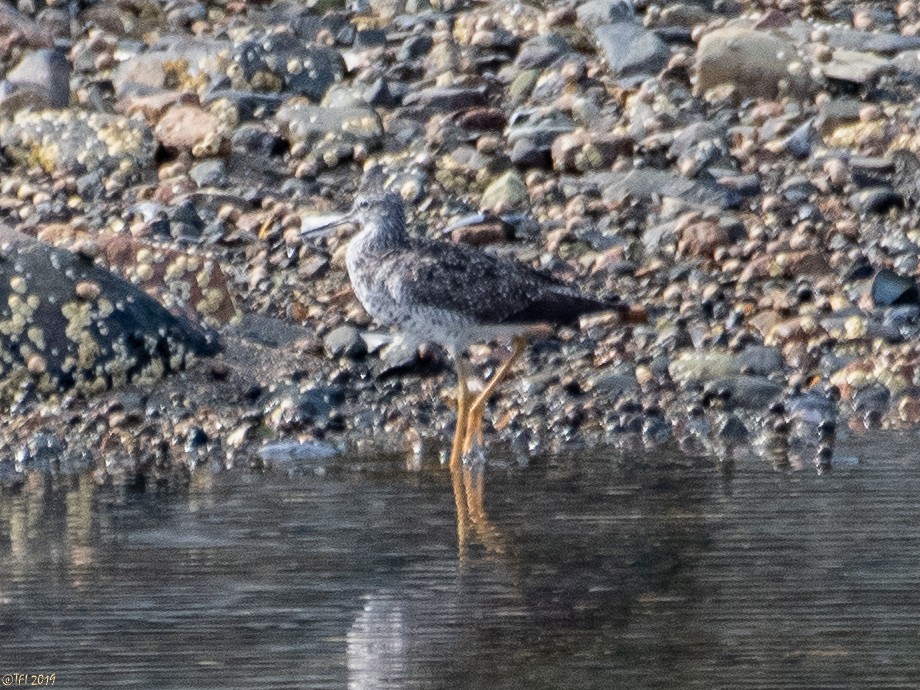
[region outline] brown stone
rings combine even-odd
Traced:
[[[820,276],[829,274],[832,270],[824,254],[816,250],[803,250],[805,251],[791,252],[785,255],[786,259],[785,270],[786,274],[793,277],[802,276]]]
[[[504,241],[509,239],[509,234],[505,224],[498,220],[494,222],[485,222],[480,224],[461,227],[454,229],[451,233],[451,238],[454,242],[476,246],[481,246]]]
[[[770,9],[755,25],[755,29],[760,30],[782,28],[790,26],[792,22],[784,13],[776,9]]]
[[[0,6],[0,52],[7,53],[13,45],[24,45],[34,48],[47,48],[53,46],[53,37],[49,31],[36,22],[5,3]]]
[[[727,230],[721,227],[717,223],[710,221],[702,221],[690,225],[681,232],[678,244],[678,252],[684,256],[711,257],[716,249],[728,243],[730,239]]]
[[[761,311],[747,319],[747,323],[749,324],[764,336],[772,330],[774,326],[780,322],[781,318],[780,314],[776,311],[770,309]]]
[[[41,375],[47,371],[47,363],[44,357],[37,354],[33,354],[28,359],[27,364],[27,368],[30,373],[34,375]]]
[[[604,133],[596,133],[582,130],[561,135],[554,140],[550,151],[554,168],[561,171],[570,170],[584,172],[590,170],[609,168],[619,157],[633,154],[633,141],[628,137]]]
[[[911,425],[916,425],[920,424],[920,400],[914,397],[908,396],[904,396],[898,405],[898,413],[900,420]]]
[[[739,277],[740,282],[745,283],[756,280],[762,280],[770,277],[770,266],[772,261],[772,257],[768,255],[760,255],[749,261]]]
[[[826,334],[823,328],[811,317],[806,316],[787,319],[776,324],[769,331],[764,342],[767,346],[781,345],[790,341],[803,342],[815,337]]]
[[[154,134],[164,147],[173,149],[186,150],[192,150],[201,147],[207,147],[213,143],[218,134],[220,124],[218,118],[209,112],[197,106],[191,105],[176,105],[168,110],[159,121],[154,130]]]
[[[99,297],[101,289],[98,283],[91,281],[80,281],[75,287],[75,291],[78,297],[87,301],[92,301]]]
[[[167,110],[177,105],[198,105],[198,99],[196,95],[188,92],[170,91],[163,91],[147,95],[139,95],[129,96],[119,99],[116,104],[116,110],[125,114],[141,113],[149,123],[156,123]]]

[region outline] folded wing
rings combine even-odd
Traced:
[[[406,262],[399,251],[386,258],[394,267],[386,281],[388,291],[397,302],[459,313],[481,325],[548,323],[558,325],[573,323],[583,314],[621,308],[616,304],[599,301],[582,294],[577,288],[522,264],[501,259],[493,255],[459,245],[418,240],[411,247],[412,261]]]

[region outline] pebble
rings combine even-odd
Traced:
[[[219,186],[226,181],[226,165],[222,159],[214,159],[198,163],[189,170],[189,177],[200,187],[204,187]]]
[[[331,331],[324,339],[324,346],[327,353],[330,357],[344,357],[357,358],[366,354],[367,350],[366,344],[362,338],[359,330],[353,326],[343,325]]]
[[[516,171],[509,170],[491,183],[483,193],[480,202],[480,208],[497,213],[502,213],[513,211],[526,210],[529,206],[529,196],[527,186]]]
[[[904,203],[902,195],[895,190],[887,187],[875,187],[854,193],[849,200],[852,209],[862,214],[879,213],[885,213],[894,208],[902,207]]]

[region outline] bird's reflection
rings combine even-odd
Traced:
[[[450,468],[452,487],[456,509],[458,552],[461,565],[469,559],[470,546],[478,542],[487,552],[498,556],[505,555],[508,550],[506,540],[500,529],[490,519],[484,506],[485,492],[485,464],[481,462],[470,463],[458,462],[450,462]]]
[[[346,658],[349,690],[376,690],[399,687],[399,681],[407,676],[407,652],[409,632],[407,628],[403,602],[398,598],[381,591],[376,594],[363,596],[363,605],[346,636]]]

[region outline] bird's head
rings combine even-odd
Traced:
[[[397,194],[383,190],[360,192],[355,199],[352,207],[347,216],[354,222],[362,225],[379,224],[389,219],[399,218],[402,223],[404,216],[404,207],[402,198]]]
[[[358,193],[351,208],[347,213],[336,216],[318,226],[304,228],[302,235],[306,237],[317,237],[327,235],[335,228],[345,224],[353,224],[362,227],[374,227],[387,228],[391,226],[404,227],[405,213],[403,201],[400,195],[389,191],[385,188],[383,174],[379,166],[370,169],[365,175]]]

